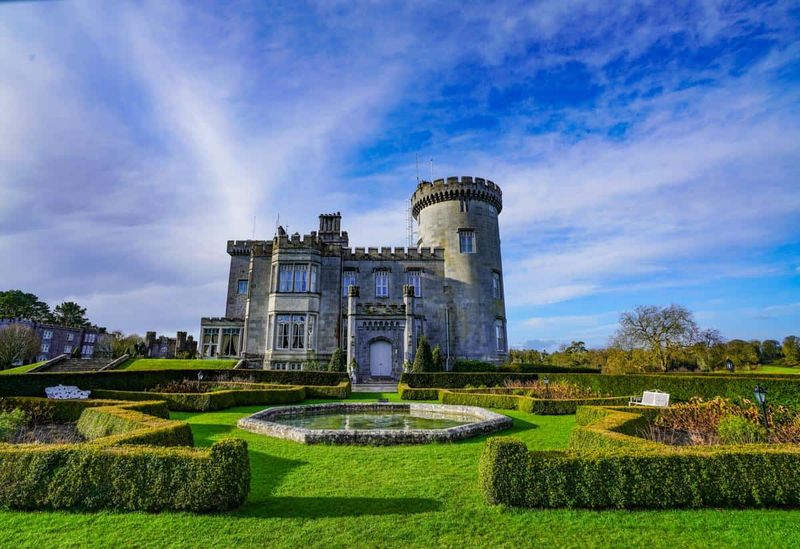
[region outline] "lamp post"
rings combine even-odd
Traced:
[[[550,398],[549,387],[549,383],[550,381],[548,377],[544,377],[542,381],[545,387],[546,397],[548,399]]]
[[[766,406],[766,396],[767,392],[766,389],[757,384],[754,389],[754,396],[756,400],[759,404],[761,408],[763,422],[766,430],[768,428],[768,424]]]
[[[732,373],[734,372],[734,362],[733,364],[732,360],[728,359],[725,364],[728,371]]]

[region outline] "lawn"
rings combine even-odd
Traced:
[[[44,363],[46,361],[38,362],[16,367],[3,370],[0,370],[0,375],[4,375],[19,374],[25,373],[34,368]]]
[[[485,505],[477,487],[477,460],[485,439],[481,438],[450,444],[375,448],[363,447],[307,446],[239,431],[234,426],[238,419],[261,408],[253,407],[199,414],[177,413],[172,416],[191,422],[197,444],[205,446],[224,436],[244,437],[250,445],[252,488],[248,503],[238,511],[222,515],[50,512],[0,512],[0,539],[13,540],[16,546],[96,546],[311,547],[315,546],[360,547],[441,547],[610,546],[685,547],[689,546],[790,547],[800,545],[800,511],[768,510],[716,510],[645,512],[609,511],[605,512],[513,510]],[[525,440],[531,448],[552,449],[564,447],[575,416],[536,416],[518,412],[505,412],[515,419],[513,434]],[[374,399],[380,394],[357,394],[353,398]],[[382,395],[395,400],[396,394]]]
[[[737,370],[733,373],[740,374],[748,374],[752,375],[765,374],[779,374],[796,375],[800,374],[800,367],[774,366],[766,365],[758,367],[756,370]]]
[[[239,361],[235,360],[221,360],[163,359],[131,359],[118,368],[118,370],[163,370],[186,369],[210,370],[225,369],[231,369]]]

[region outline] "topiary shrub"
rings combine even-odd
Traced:
[[[337,347],[333,353],[329,362],[328,371],[333,372],[347,372],[346,363],[346,358],[341,348]]]
[[[767,430],[763,427],[742,416],[730,415],[721,418],[716,429],[721,443],[726,444],[741,444],[765,442],[767,439]]]
[[[444,360],[441,349],[438,344],[432,351],[432,357],[433,371],[440,372],[444,372]]]
[[[18,408],[7,411],[0,411],[0,442],[9,442],[19,430],[21,428],[29,421],[29,416],[22,410]]]
[[[433,357],[430,345],[426,337],[422,336],[419,340],[412,368],[412,372],[417,373],[430,372],[434,371]]]

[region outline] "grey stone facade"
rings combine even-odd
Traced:
[[[475,359],[500,363],[508,356],[498,215],[502,207],[502,192],[493,182],[478,178],[464,177],[420,183],[412,197],[413,213],[419,224],[417,248],[350,248],[347,232],[341,231],[340,213],[321,215],[319,230],[303,236],[286,234],[281,227],[273,240],[228,241],[227,250],[231,260],[225,316],[201,319],[199,351],[203,357],[244,357],[252,367],[292,370],[325,365],[337,346],[359,365],[353,374],[359,381],[368,378],[399,378],[405,363],[413,360],[419,336],[425,335],[433,346],[439,345],[449,368],[456,359]]]
[[[197,352],[197,343],[191,335],[187,336],[187,332],[183,331],[177,331],[175,339],[164,335],[158,336],[155,331],[147,331],[144,342],[145,347],[144,356],[148,358],[192,358],[196,356]]]

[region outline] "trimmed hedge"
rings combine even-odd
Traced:
[[[579,406],[593,405],[598,406],[611,406],[627,404],[629,397],[600,397],[577,399],[542,399],[518,395],[498,393],[484,393],[468,391],[455,391],[441,390],[440,394],[442,403],[447,404],[485,407],[490,408],[515,410],[542,415],[568,415],[575,414]]]
[[[82,389],[96,390],[103,389],[129,391],[143,391],[161,384],[186,379],[193,380],[197,379],[198,369],[187,370],[119,371],[83,372],[29,373],[3,376],[0,386],[0,396],[44,396],[44,388],[60,384],[77,386]],[[347,373],[314,371],[231,370],[213,370],[213,376],[223,381],[234,378],[247,380],[256,383],[267,383],[287,385],[336,386],[349,380]],[[207,374],[212,373],[210,369]]]
[[[110,509],[153,512],[165,510],[202,512],[223,511],[238,507],[245,501],[249,488],[250,473],[246,442],[238,439],[228,439],[216,443],[208,450],[188,448],[161,448],[145,446],[98,446],[90,444],[64,445],[0,445],[0,507],[15,509]]]
[[[672,400],[687,401],[693,397],[713,398],[717,396],[734,399],[746,398],[753,399],[752,390],[757,383],[768,389],[769,403],[800,406],[800,376],[796,379],[786,377],[778,379],[753,375],[727,376],[672,374],[631,374],[625,375],[558,373],[548,374],[549,379],[554,382],[562,381],[592,389],[600,393],[620,396],[625,395],[640,395],[643,391],[655,389],[670,393]],[[502,385],[505,380],[530,380],[539,378],[536,374],[495,373],[424,373],[422,374],[403,374],[401,382],[412,388],[462,388],[468,385],[489,387]]]
[[[150,511],[173,510],[203,512],[228,510],[240,506],[248,496],[250,475],[247,445],[243,440],[229,439],[215,443],[210,450],[189,448],[192,443],[192,433],[188,424],[146,414],[140,410],[153,411],[166,416],[168,411],[164,402],[74,401],[16,397],[0,399],[3,406],[25,408],[63,420],[78,420],[78,430],[91,441],[85,443],[56,445],[38,444],[0,444],[0,508],[27,509],[109,509]]]
[[[350,397],[352,389],[350,380],[349,379],[332,386],[311,385],[305,386],[304,385],[306,398],[319,398],[323,399],[327,398],[338,399],[346,399]]]
[[[463,388],[467,386],[472,386],[476,387],[483,386],[489,387],[494,386],[502,386],[505,380],[534,381],[540,377],[536,374],[514,373],[465,373],[443,372],[441,373],[403,373],[399,383],[407,385],[411,388]]]
[[[197,412],[214,411],[239,406],[294,403],[304,401],[306,394],[303,387],[273,387],[267,388],[238,389],[223,390],[204,393],[167,393],[103,390],[98,390],[94,393],[99,397],[120,400],[144,400],[155,399],[165,401],[169,409],[173,411],[184,411]],[[260,387],[256,383],[253,387]]]
[[[406,383],[398,383],[398,392],[401,400],[439,400],[441,391],[438,389],[418,389],[409,387]]]
[[[652,420],[659,410],[587,407],[579,409],[576,416],[579,426],[571,434],[569,448],[566,452],[529,451],[523,441],[509,437],[489,438],[480,459],[478,480],[487,502],[523,507],[544,508],[591,508],[659,509],[693,507],[763,507],[800,505],[800,449],[795,445],[752,445],[705,447],[673,447],[645,440],[631,435]]]
[[[149,415],[169,419],[169,409],[164,401],[156,400],[152,397],[142,402],[133,403],[114,400],[91,399],[87,400],[57,400],[39,397],[0,397],[0,411],[19,408],[35,418],[46,418],[55,422],[66,422],[77,421],[85,409],[92,407],[115,405],[131,410],[135,410]]]
[[[550,365],[515,363],[511,363],[498,366],[492,363],[476,360],[456,360],[453,366],[452,372],[457,373],[492,373],[496,372],[519,373],[600,373],[600,369],[588,367],[567,367]]]

